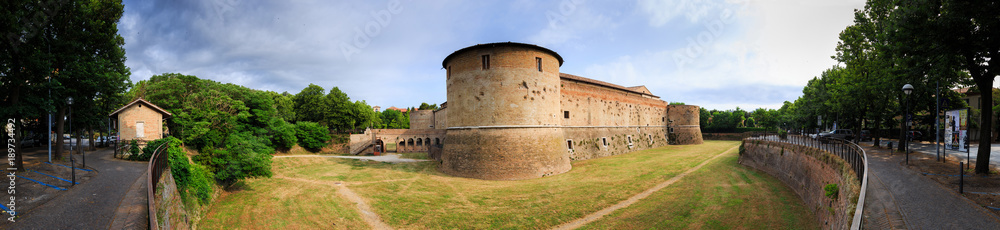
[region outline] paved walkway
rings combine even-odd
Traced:
[[[865,146],[869,161],[870,174],[864,213],[865,217],[864,229],[1000,229],[1000,219],[991,213],[970,200],[960,196],[957,192],[902,166],[903,154],[889,155]]]
[[[78,185],[62,193],[57,197],[27,213],[21,213],[17,222],[12,225],[12,229],[108,229],[114,216],[128,189],[145,172],[147,163],[143,162],[135,162],[112,159],[113,151],[110,148],[93,152],[88,152],[87,166],[100,172],[86,183]]]

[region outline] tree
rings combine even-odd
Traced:
[[[124,64],[124,39],[118,34],[117,23],[124,11],[121,1],[100,0],[96,1],[73,0],[67,1],[38,1],[14,0],[0,3],[0,19],[5,25],[1,30],[4,42],[0,58],[0,89],[7,94],[0,105],[0,115],[25,119],[41,119],[44,114],[55,112],[57,137],[54,156],[61,159],[65,115],[68,109],[67,98],[74,97],[74,128],[84,130],[98,126],[110,110],[122,103],[122,94],[130,84],[128,79],[129,71]],[[16,161],[20,161],[19,154]]]
[[[326,123],[325,120],[328,109],[328,104],[324,99],[324,89],[317,85],[311,84],[293,97],[294,107],[294,111],[296,115],[296,121],[302,121],[321,122]]]
[[[905,57],[907,61],[930,64],[937,72],[952,72],[956,69],[967,72],[971,77],[979,89],[991,89],[995,78],[1000,72],[1000,13],[1000,2],[984,0],[964,1],[950,0],[915,0],[917,1],[894,2],[897,9],[893,15],[893,27],[888,38],[894,42],[894,49]],[[992,127],[992,121],[989,117],[993,112],[992,97],[986,96],[980,101],[982,110],[980,119],[982,127]],[[989,146],[991,138],[990,128],[981,128],[980,133],[980,146]],[[976,174],[984,174],[989,172],[989,160],[976,161]],[[980,148],[976,159],[990,159],[990,148]]]
[[[338,87],[333,87],[326,96],[325,100],[327,111],[325,114],[324,120],[326,124],[330,129],[341,130],[355,129],[354,128],[356,114],[355,116],[354,104],[350,100],[346,93],[342,92]]]
[[[425,102],[423,103],[421,103],[420,107],[419,105],[419,110],[435,110],[439,109],[437,104],[429,104]]]

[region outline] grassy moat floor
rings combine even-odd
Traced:
[[[346,188],[364,200],[386,225],[401,229],[492,229],[503,228],[530,229],[549,228],[578,219],[629,198],[709,160],[707,164],[680,180],[625,208],[617,210],[582,227],[595,229],[626,228],[688,229],[692,228],[811,229],[820,228],[814,217],[792,190],[776,179],[737,163],[737,141],[706,141],[703,145],[670,146],[597,159],[573,162],[573,169],[567,173],[537,179],[514,181],[491,181],[453,177],[437,172],[437,161],[393,164],[359,160],[313,157],[274,158],[273,167],[274,177],[248,180],[217,199],[210,212],[197,226],[203,229],[250,229],[273,228],[308,229],[370,229],[358,207],[337,189]]]

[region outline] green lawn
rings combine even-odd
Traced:
[[[621,201],[687,170],[722,152],[730,150],[725,157],[716,159],[694,174],[636,204],[633,212],[664,216],[669,213],[658,209],[663,205],[690,212],[685,223],[699,223],[721,216],[709,215],[694,215],[703,212],[721,212],[717,209],[742,208],[728,211],[722,217],[744,218],[752,226],[811,226],[801,220],[813,218],[805,211],[760,215],[747,211],[772,209],[782,207],[791,210],[806,210],[789,189],[776,180],[742,168],[734,162],[738,141],[708,141],[703,145],[671,146],[573,163],[573,169],[567,173],[538,179],[515,181],[490,181],[447,176],[435,170],[438,162],[395,164],[328,158],[279,158],[274,160],[275,178],[250,180],[246,183],[249,189],[222,197],[199,226],[203,228],[340,228],[367,227],[349,202],[337,196],[332,182],[341,181],[367,201],[386,223],[396,228],[410,229],[495,228],[547,228],[576,219]],[[630,220],[646,221],[653,217],[629,214],[630,208],[618,211],[594,224],[598,226],[622,226],[613,220]],[[733,206],[720,206],[707,200],[722,199],[731,202],[743,201]],[[745,182],[731,182],[734,174],[737,179],[750,178]],[[773,194],[777,198],[760,197],[764,192]],[[726,189],[723,182],[740,184]],[[699,226],[695,225],[652,225],[648,227],[666,226]],[[761,201],[749,202],[751,197]]]
[[[719,158],[674,184],[659,191],[627,208],[618,210],[580,229],[818,229],[819,225],[794,192],[778,180],[762,172],[739,165],[737,154],[728,154]]]

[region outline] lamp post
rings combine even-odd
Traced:
[[[906,145],[904,149],[906,156],[906,164],[908,164],[909,153],[908,148],[909,150],[909,122],[910,118],[909,111],[909,104],[910,98],[909,96],[915,88],[909,84],[905,84],[902,89],[906,96],[906,108],[904,118],[904,140]]]
[[[73,99],[74,98],[71,97],[67,98],[67,104],[69,105],[69,109],[68,124],[71,135],[70,140],[70,153],[69,157],[71,162],[71,170],[72,182],[71,186],[75,186],[76,182],[75,181],[75,161],[73,156],[71,155],[73,154],[72,147],[73,146],[72,139],[72,128],[71,124],[72,118],[72,109]]]

